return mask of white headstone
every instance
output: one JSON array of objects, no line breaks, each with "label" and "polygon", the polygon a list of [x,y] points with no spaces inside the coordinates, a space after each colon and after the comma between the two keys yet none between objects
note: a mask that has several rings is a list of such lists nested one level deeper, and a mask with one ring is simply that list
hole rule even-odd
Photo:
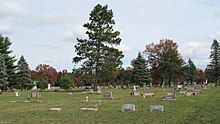
[{"label": "white headstone", "polygon": [[15,92],[15,96],[18,97],[19,95],[19,93],[17,92]]},{"label": "white headstone", "polygon": [[134,84],[133,89],[135,92],[136,90],[136,86]]},{"label": "white headstone", "polygon": [[37,90],[37,86],[36,85],[31,89],[33,90]]},{"label": "white headstone", "polygon": [[48,84],[48,88],[50,91],[51,87],[50,89],[51,84]]}]

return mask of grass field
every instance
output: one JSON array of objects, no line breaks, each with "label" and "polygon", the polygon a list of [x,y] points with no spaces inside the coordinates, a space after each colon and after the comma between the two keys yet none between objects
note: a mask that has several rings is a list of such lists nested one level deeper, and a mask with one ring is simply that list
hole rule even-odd
[{"label": "grass field", "polygon": [[[210,89],[201,93],[196,96],[190,97],[186,97],[182,94],[177,94],[177,100],[173,102],[169,102],[161,101],[161,97],[166,93],[174,90],[170,88],[165,91],[161,88],[153,88],[148,90],[149,91],[156,91],[157,95],[156,97],[150,98],[134,97],[130,96],[131,89],[102,89],[102,92],[107,91],[113,92],[114,99],[110,100],[102,99],[102,96],[98,94],[84,94],[81,92],[75,92],[71,95],[67,95],[67,92],[41,92],[42,100],[41,104],[35,101],[28,103],[24,103],[28,96],[29,91],[22,91],[20,97],[15,97],[14,93],[9,92],[0,94],[0,124],[9,123],[26,123],[30,124],[39,123],[62,123],[85,124],[107,123],[112,124],[117,123],[126,124],[130,123],[145,124],[149,123],[158,124],[162,123],[163,124],[180,124],[184,123],[189,124],[220,124],[220,87],[214,87]],[[99,111],[95,112],[87,112],[79,111],[81,107],[85,107],[85,103],[80,102],[87,96],[91,99],[100,99],[103,101],[99,107]],[[132,112],[125,113],[121,111],[121,106],[128,103],[135,104],[136,106],[136,111]],[[150,105],[162,105],[166,108],[164,112],[150,112],[149,109]],[[53,107],[59,107],[63,109],[59,112],[48,111]],[[147,91],[145,90],[138,89],[139,92]],[[9,102],[11,101],[17,101],[15,102]]]}]

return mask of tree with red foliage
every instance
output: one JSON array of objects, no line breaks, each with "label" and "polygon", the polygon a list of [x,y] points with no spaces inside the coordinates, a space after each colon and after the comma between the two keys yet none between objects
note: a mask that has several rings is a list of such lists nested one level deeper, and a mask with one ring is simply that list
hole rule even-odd
[{"label": "tree with red foliage", "polygon": [[49,65],[43,64],[41,64],[36,67],[36,71],[38,74],[39,75],[44,78],[44,79],[48,81],[48,83],[53,84],[51,85],[55,85],[57,82],[57,76],[58,74],[55,68],[54,68]]},{"label": "tree with red foliage", "polygon": [[172,40],[168,39],[164,39],[159,41],[161,42],[158,44],[151,44],[146,46],[146,48],[145,52],[148,56],[148,60],[151,66],[153,71],[152,72],[156,74],[152,74],[153,81],[154,85],[158,83],[159,82],[155,80],[157,79],[160,79],[161,83],[162,86],[164,81],[164,80],[168,81],[168,85],[171,86],[171,82],[175,80],[174,79],[175,75],[179,73],[180,68],[183,66],[184,62],[179,52],[178,51],[178,45]]},{"label": "tree with red foliage", "polygon": [[203,70],[199,69],[197,69],[197,77],[198,75],[197,80],[198,83],[202,83],[205,82],[206,78],[205,80],[206,77],[205,72]]}]

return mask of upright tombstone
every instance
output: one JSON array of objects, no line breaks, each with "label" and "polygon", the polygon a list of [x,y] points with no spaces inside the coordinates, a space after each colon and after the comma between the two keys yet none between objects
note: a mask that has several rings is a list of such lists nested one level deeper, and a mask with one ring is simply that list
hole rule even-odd
[{"label": "upright tombstone", "polygon": [[133,89],[134,93],[136,90],[136,86],[134,84]]},{"label": "upright tombstone", "polygon": [[108,99],[113,99],[112,92],[107,92],[103,93],[103,98]]},{"label": "upright tombstone", "polygon": [[48,84],[48,88],[46,89],[50,90],[51,88],[51,84]]},{"label": "upright tombstone", "polygon": [[131,104],[124,104],[122,107],[122,111],[124,112],[128,112],[135,111],[135,105]]},{"label": "upright tombstone", "polygon": [[164,110],[164,106],[160,105],[151,105],[150,107],[150,111],[153,112],[163,112]]},{"label": "upright tombstone", "polygon": [[16,90],[15,95],[17,98],[19,95],[19,94]]},{"label": "upright tombstone", "polygon": [[2,90],[0,90],[0,94],[2,94]]},{"label": "upright tombstone", "polygon": [[97,90],[98,88],[97,93],[102,94],[101,89],[98,85]]},{"label": "upright tombstone", "polygon": [[41,96],[39,92],[31,92],[31,98],[41,98]]}]

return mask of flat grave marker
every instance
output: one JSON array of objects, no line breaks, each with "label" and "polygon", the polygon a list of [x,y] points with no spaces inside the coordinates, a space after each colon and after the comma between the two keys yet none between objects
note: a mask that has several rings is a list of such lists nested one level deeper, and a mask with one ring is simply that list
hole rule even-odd
[{"label": "flat grave marker", "polygon": [[151,105],[150,107],[150,111],[153,112],[163,112],[164,110],[164,106],[160,105]]},{"label": "flat grave marker", "polygon": [[122,107],[122,111],[124,112],[128,112],[135,111],[135,105],[131,104],[124,104]]}]

